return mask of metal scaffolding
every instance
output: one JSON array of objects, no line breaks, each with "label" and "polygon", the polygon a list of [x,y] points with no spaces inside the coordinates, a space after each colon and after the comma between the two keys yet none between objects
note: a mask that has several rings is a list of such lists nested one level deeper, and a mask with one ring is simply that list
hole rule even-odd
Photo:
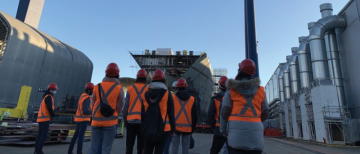
[{"label": "metal scaffolding", "polygon": [[329,105],[323,107],[323,111],[324,121],[326,129],[326,132],[328,140],[327,140],[329,144],[348,144],[353,145],[355,144],[350,142],[354,141],[352,139],[350,123],[351,116],[350,111],[349,111],[347,106],[341,107],[343,106],[329,106]]}]

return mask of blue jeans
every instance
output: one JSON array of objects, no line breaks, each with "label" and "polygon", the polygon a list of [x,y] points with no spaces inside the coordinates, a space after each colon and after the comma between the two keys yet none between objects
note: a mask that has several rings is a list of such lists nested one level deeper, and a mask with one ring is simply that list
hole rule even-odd
[{"label": "blue jeans", "polygon": [[170,136],[169,136],[164,150],[164,154],[169,154],[169,149],[172,141],[172,137]]},{"label": "blue jeans", "polygon": [[[88,153],[91,154],[97,154],[102,153],[100,154],[110,154],[111,152],[112,145],[115,138],[115,132],[116,126],[114,125],[115,126],[105,127],[92,127],[91,142],[90,149]],[[102,146],[101,148],[101,152],[99,150],[100,146]],[[103,139],[101,139],[102,137],[103,134]]]},{"label": "blue jeans", "polygon": [[82,154],[82,150],[84,137],[88,123],[89,123],[88,121],[84,121],[82,122],[78,122],[76,126],[75,132],[72,138],[68,151],[69,154],[72,154],[73,149],[76,141],[78,138],[77,154]]},{"label": "blue jeans", "polygon": [[39,127],[38,134],[36,138],[35,148],[35,152],[33,153],[38,154],[43,154],[43,153],[42,149],[45,141],[46,141],[49,129],[49,126],[50,122],[48,121],[46,122],[39,122]]},{"label": "blue jeans", "polygon": [[179,149],[180,145],[180,138],[183,138],[181,139],[182,141],[182,154],[189,154],[189,150],[191,137],[191,134],[175,134],[175,135],[172,139],[172,154],[178,154]]},{"label": "blue jeans", "polygon": [[227,144],[225,143],[222,149],[222,154],[229,154],[228,151]]}]

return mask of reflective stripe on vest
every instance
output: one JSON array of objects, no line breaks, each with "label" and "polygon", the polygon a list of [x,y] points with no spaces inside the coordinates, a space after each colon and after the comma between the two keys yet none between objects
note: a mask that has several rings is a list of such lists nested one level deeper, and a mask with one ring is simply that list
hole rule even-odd
[{"label": "reflective stripe on vest", "polygon": [[254,90],[256,93],[253,95],[243,95],[239,93],[235,90],[231,89],[230,93],[232,102],[233,102],[231,114],[230,115],[228,121],[238,121],[257,122],[261,122],[261,106],[264,101],[265,97],[264,87],[259,87]]},{"label": "reflective stripe on vest", "polygon": [[51,97],[52,99],[52,107],[53,111],[55,107],[54,106],[54,101],[53,97],[49,94],[45,96],[42,101],[39,108],[39,114],[38,112],[37,122],[43,122],[50,121],[51,116],[48,110],[46,105],[45,100],[47,97]]},{"label": "reflective stripe on vest", "polygon": [[[92,118],[93,122],[96,121],[109,121],[118,119],[118,117],[113,115],[109,117],[96,117],[96,113],[97,113],[101,106],[101,103],[99,102],[94,111],[92,115]],[[102,99],[103,103],[108,104],[109,104],[107,98],[112,92],[117,85],[118,87],[118,84],[116,83],[114,83],[107,92],[106,94],[105,94],[103,86],[102,85],[101,92],[102,98],[101,96],[97,96],[100,98],[98,99]],[[115,114],[116,110],[114,113]],[[99,88],[98,89],[99,91]]]},{"label": "reflective stripe on vest", "polygon": [[[136,98],[135,99],[132,103],[132,104],[130,108],[128,108],[127,118],[128,122],[141,122],[141,109],[143,105],[143,101],[142,96],[145,90],[148,85],[146,84],[145,83],[140,91],[139,91],[137,87],[137,86],[134,85],[132,86],[136,94]],[[134,109],[137,104],[137,103],[139,99],[141,104],[140,109],[136,108],[136,110],[137,112],[134,111]],[[129,98],[130,100],[131,101],[132,95],[130,95],[131,98]]]},{"label": "reflective stripe on vest", "polygon": [[192,124],[191,113],[194,102],[194,98],[191,96],[188,100],[184,101],[182,101],[179,97],[174,94],[173,95],[175,111],[175,126],[177,131],[184,132],[192,132]]},{"label": "reflective stripe on vest", "polygon": [[[90,103],[91,102],[91,98],[88,94],[84,93],[83,93],[79,100],[78,105],[78,106],[75,117],[74,121],[76,122],[89,121],[90,121],[91,115],[92,114],[88,115],[83,115],[83,103],[86,99],[90,99]],[[91,110],[91,105],[89,107]]]}]

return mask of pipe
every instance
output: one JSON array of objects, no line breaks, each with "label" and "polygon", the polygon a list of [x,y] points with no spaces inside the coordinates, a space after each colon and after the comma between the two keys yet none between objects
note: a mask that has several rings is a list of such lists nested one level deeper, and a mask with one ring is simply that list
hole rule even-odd
[{"label": "pipe", "polygon": [[290,81],[290,77],[289,66],[289,62],[291,58],[291,56],[286,56],[287,62],[284,66],[284,73],[283,78],[284,86],[284,90],[285,100],[290,99],[291,97],[291,91],[290,86],[291,88]]},{"label": "pipe", "polygon": [[[340,16],[333,15],[331,16],[327,16],[317,21],[313,27],[311,28],[309,38],[309,42],[311,53],[311,59],[312,63],[313,73],[314,80],[323,79],[329,78],[329,69],[326,57],[326,54],[324,36],[327,31],[337,28],[344,28],[346,25],[346,21],[344,17]],[[321,5],[321,9],[326,12],[322,14],[327,15],[329,9],[324,9],[328,4],[325,5]]]},{"label": "pipe", "polygon": [[300,43],[298,53],[299,68],[300,80],[300,85],[301,89],[310,87],[310,83],[311,83],[313,79],[311,63],[311,58],[310,54],[308,41],[308,37],[299,37],[299,41]]},{"label": "pipe", "polygon": [[285,102],[284,88],[283,75],[283,70],[284,64],[280,64],[279,69],[280,67],[280,71],[278,75],[278,82],[280,97],[280,101],[281,103]]},{"label": "pipe", "polygon": [[[339,102],[341,105],[345,105],[345,97],[343,79],[342,72],[340,64],[340,60],[339,51],[337,44],[337,39],[336,35],[335,30],[330,30],[325,34],[325,39],[327,43],[327,50],[328,48],[327,54],[329,69],[331,78],[332,78],[337,88],[337,93]],[[321,5],[320,6],[323,19],[324,18],[329,16],[333,16],[333,9],[331,4],[330,3],[326,3]]]},{"label": "pipe", "polygon": [[245,10],[244,8],[245,20],[245,36],[246,58],[253,60],[257,68],[254,76],[252,77],[255,78],[259,78],[259,70],[258,59],[257,46],[256,31],[255,12],[255,7],[254,0],[244,0],[244,4]]},{"label": "pipe", "polygon": [[289,62],[290,77],[291,87],[291,95],[292,95],[298,92],[299,88],[299,77],[298,66],[298,62],[297,55],[298,47],[293,47],[292,49],[291,47],[292,53],[292,54],[291,58]]}]

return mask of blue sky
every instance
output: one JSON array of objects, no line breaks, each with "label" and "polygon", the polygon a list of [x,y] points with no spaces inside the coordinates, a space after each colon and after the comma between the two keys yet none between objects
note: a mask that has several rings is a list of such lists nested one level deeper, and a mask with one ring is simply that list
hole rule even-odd
[{"label": "blue sky", "polygon": [[[228,75],[232,78],[237,74],[238,63],[245,58],[244,45],[244,19],[243,0],[112,0],[46,0],[38,29],[84,52],[92,61],[94,66],[92,82],[99,83],[103,77],[105,69],[108,63],[115,62],[119,65],[122,77],[135,77],[137,70],[129,67],[137,64],[130,56],[128,51],[142,51],[146,49],[171,48],[175,51],[180,50],[206,51],[209,57],[213,68],[228,68]],[[342,9],[349,0],[256,0],[256,15],[259,63],[262,85],[266,84],[280,62],[285,62],[285,56],[291,54],[291,47],[298,47],[298,36],[308,36],[307,23],[317,21],[321,16],[318,6],[323,3],[332,3],[336,14]],[[2,0],[0,10],[15,17],[18,4],[18,0]]]}]

